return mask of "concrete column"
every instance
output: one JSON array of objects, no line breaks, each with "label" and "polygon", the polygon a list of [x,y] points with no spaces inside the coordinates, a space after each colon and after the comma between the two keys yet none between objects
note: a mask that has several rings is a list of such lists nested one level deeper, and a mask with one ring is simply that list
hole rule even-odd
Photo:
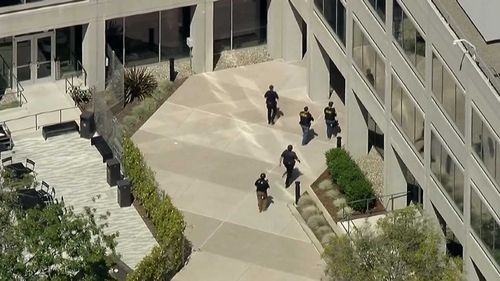
[{"label": "concrete column", "polygon": [[367,121],[368,113],[361,103],[357,98],[351,88],[347,89],[346,96],[347,126],[343,132],[342,131],[343,137],[347,137],[347,146],[346,146],[348,150],[354,158],[358,158],[367,154],[368,152],[368,130]]},{"label": "concrete column", "polygon": [[[400,162],[393,148],[389,146],[385,148],[384,158],[385,172],[384,195],[388,195],[407,191],[407,182],[404,174],[402,168],[404,164]],[[407,200],[407,196],[403,196],[394,199],[393,202],[384,200],[383,204],[387,203],[392,205],[384,206],[389,210],[394,207],[394,210],[399,209],[406,207]]]},{"label": "concrete column", "polygon": [[214,70],[213,69],[213,22],[214,8],[213,1],[209,0],[200,0],[197,5],[192,20],[190,28],[190,36],[193,40],[192,59],[192,68],[195,73],[200,73]]},{"label": "concrete column", "polygon": [[283,20],[283,6],[285,1],[281,0],[272,0],[268,9],[267,20],[268,20],[267,27],[267,46],[269,54],[273,58],[282,58],[283,56],[282,48],[283,42],[283,28],[284,28],[282,24]]},{"label": "concrete column", "polygon": [[283,29],[282,52],[284,60],[289,62],[302,60],[302,38],[301,23],[302,19],[298,13],[288,0],[281,1],[283,8],[283,21],[282,23]]},{"label": "concrete column", "polygon": [[309,44],[308,55],[308,88],[309,96],[312,100],[316,101],[323,100],[327,100],[329,96],[329,91],[330,87],[329,82],[330,77],[329,72],[329,67],[328,65],[329,59],[325,52],[319,44],[319,43],[312,33],[308,33],[308,40]]},{"label": "concrete column", "polygon": [[95,87],[97,91],[101,91],[105,89],[105,52],[106,48],[105,31],[105,21],[103,17],[99,16],[90,21],[86,28],[84,30],[84,34],[82,50],[82,55],[83,65],[87,72],[87,83],[89,87]]}]

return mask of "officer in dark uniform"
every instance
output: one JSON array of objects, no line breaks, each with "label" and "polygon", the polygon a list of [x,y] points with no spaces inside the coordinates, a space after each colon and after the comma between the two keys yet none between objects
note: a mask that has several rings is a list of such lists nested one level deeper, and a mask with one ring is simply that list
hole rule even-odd
[{"label": "officer in dark uniform", "polygon": [[266,100],[268,122],[268,124],[274,124],[275,122],[275,118],[277,114],[278,109],[277,108],[277,101],[279,98],[278,94],[274,91],[274,89],[273,85],[270,85],[268,90],[265,94],[264,96]]},{"label": "officer in dark uniform", "polygon": [[270,188],[268,181],[266,178],[266,174],[265,173],[261,173],[259,179],[257,179],[255,183],[257,196],[259,213],[260,212],[262,212],[265,208],[265,206],[267,202],[267,189]]},{"label": "officer in dark uniform", "polygon": [[300,161],[296,154],[293,150],[293,146],[292,145],[288,145],[286,150],[282,152],[279,165],[281,166],[282,161],[286,168],[286,175],[285,186],[288,187],[290,186],[293,172],[295,163],[296,161],[300,163]]},{"label": "officer in dark uniform", "polygon": [[300,112],[299,117],[300,115],[300,119],[299,123],[301,126],[303,134],[302,143],[302,145],[306,145],[308,139],[311,122],[315,120],[314,119],[308,110],[308,107],[306,106],[303,111]]},{"label": "officer in dark uniform", "polygon": [[334,133],[334,129],[336,125],[337,122],[335,118],[336,118],[336,111],[334,107],[333,108],[333,103],[331,100],[328,104],[328,105],[329,106],[324,109],[324,119],[325,117],[327,135],[328,139],[332,139],[331,138]]}]

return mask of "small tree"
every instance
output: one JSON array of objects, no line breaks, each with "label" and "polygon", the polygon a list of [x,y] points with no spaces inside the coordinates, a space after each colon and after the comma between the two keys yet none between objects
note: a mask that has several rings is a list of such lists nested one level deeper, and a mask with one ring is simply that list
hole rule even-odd
[{"label": "small tree", "polygon": [[460,260],[450,258],[442,251],[440,246],[443,238],[438,231],[428,219],[422,216],[416,207],[408,207],[408,208],[392,212],[377,222],[377,228],[373,231],[366,227],[353,232],[350,237],[344,236],[333,238],[326,248],[323,256],[327,264],[326,274],[331,281],[407,281],[448,281],[463,280]]},{"label": "small tree", "polygon": [[[118,234],[106,235],[102,232],[107,224],[99,224],[95,216],[95,211],[87,207],[82,215],[74,213],[71,207],[65,207],[63,203],[56,203],[41,207],[24,210],[17,204],[17,197],[15,192],[0,191],[0,280],[110,280],[108,270],[112,267],[107,255],[115,253],[115,238]],[[108,217],[104,215],[102,219]]]}]

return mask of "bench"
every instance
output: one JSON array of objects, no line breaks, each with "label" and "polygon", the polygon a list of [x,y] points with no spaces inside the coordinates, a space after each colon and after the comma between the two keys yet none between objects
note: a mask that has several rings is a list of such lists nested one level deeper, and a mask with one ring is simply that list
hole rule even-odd
[{"label": "bench", "polygon": [[107,161],[108,160],[113,158],[113,153],[111,149],[108,145],[104,138],[101,136],[91,137],[91,145],[95,146],[103,158],[103,163]]},{"label": "bench", "polygon": [[79,127],[77,123],[73,120],[73,121],[64,122],[45,126],[43,126],[42,131],[42,135],[45,140],[50,137],[59,135],[67,133],[74,131],[79,131]]}]

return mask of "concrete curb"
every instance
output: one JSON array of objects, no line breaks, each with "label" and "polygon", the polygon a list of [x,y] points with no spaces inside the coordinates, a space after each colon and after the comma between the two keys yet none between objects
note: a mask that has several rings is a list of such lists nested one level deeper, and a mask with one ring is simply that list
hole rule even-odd
[{"label": "concrete curb", "polygon": [[287,205],[292,214],[300,225],[306,234],[310,239],[318,252],[321,254],[325,251],[322,245],[315,235],[304,220],[297,209],[296,208],[294,204],[291,203],[287,204]]}]

